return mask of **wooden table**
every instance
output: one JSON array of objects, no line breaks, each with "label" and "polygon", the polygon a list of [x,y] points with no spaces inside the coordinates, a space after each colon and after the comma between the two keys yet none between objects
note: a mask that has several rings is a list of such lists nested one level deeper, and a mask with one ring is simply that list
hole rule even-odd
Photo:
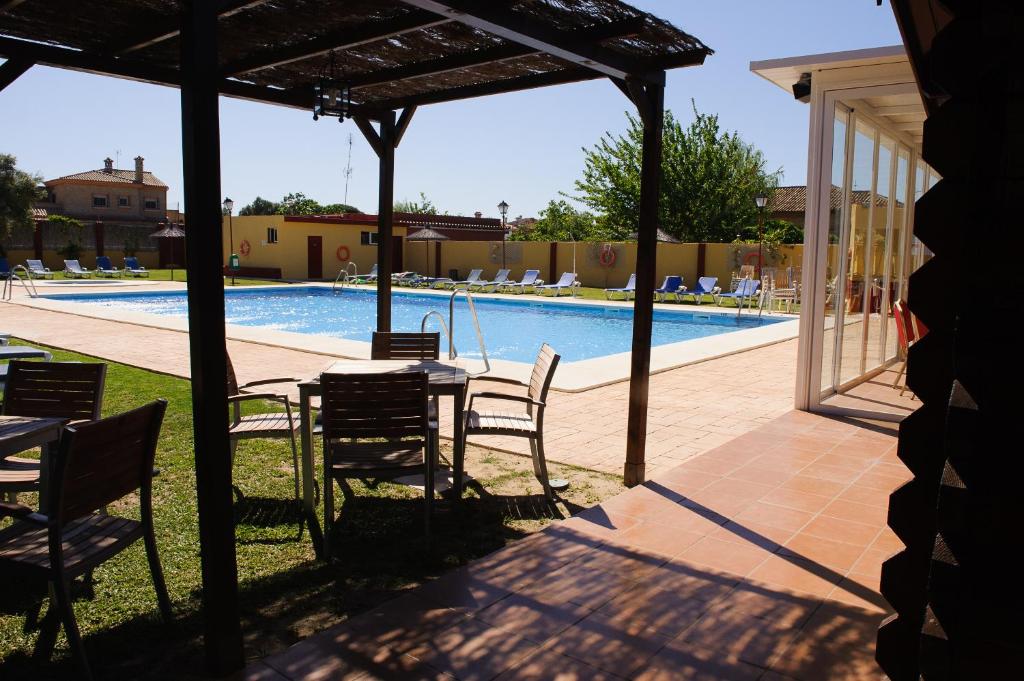
[{"label": "wooden table", "polygon": [[[466,370],[453,364],[434,360],[419,361],[413,360],[338,360],[329,365],[322,373],[343,374],[397,373],[424,371],[428,373],[428,390],[431,395],[452,396],[454,403],[453,499],[461,498],[464,473],[464,408],[469,379]],[[321,556],[323,536],[315,512],[315,464],[313,454],[313,419],[311,413],[311,398],[323,395],[318,377],[298,384],[300,399],[300,423],[303,503],[317,555]]]},{"label": "wooden table", "polygon": [[47,459],[50,450],[59,439],[63,426],[67,423],[67,419],[14,416],[0,416],[0,459],[38,446],[42,446],[42,458],[40,462],[40,509],[43,505],[47,474]]}]

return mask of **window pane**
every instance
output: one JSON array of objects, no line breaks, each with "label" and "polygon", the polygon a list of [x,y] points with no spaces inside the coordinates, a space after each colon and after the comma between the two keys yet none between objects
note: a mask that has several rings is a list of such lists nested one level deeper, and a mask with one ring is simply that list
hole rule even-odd
[{"label": "window pane", "polygon": [[846,151],[846,143],[849,115],[845,110],[837,108],[834,120],[832,154],[832,167],[825,279],[824,283],[826,295],[824,307],[821,376],[821,391],[830,391],[833,386],[833,366],[835,355],[835,330],[837,321],[840,267],[840,245],[844,216],[844,178],[847,158]]}]

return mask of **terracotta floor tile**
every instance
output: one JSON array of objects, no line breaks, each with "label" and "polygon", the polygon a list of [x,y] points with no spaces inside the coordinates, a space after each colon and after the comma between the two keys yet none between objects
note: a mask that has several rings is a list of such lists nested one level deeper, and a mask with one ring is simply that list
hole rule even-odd
[{"label": "terracotta floor tile", "polygon": [[837,495],[847,489],[848,485],[843,483],[829,481],[814,477],[809,476],[801,473],[795,476],[788,481],[780,485],[780,489],[786,489],[815,494],[828,497],[832,497]]},{"label": "terracotta floor tile", "polygon": [[816,562],[843,574],[847,573],[864,552],[865,548],[861,545],[844,543],[804,533],[799,533],[785,543],[778,553]]},{"label": "terracotta floor tile", "polygon": [[847,577],[840,581],[833,590],[826,598],[826,603],[834,602],[857,607],[867,612],[884,613],[892,612],[892,608],[885,598],[879,594],[880,581],[879,576],[847,575]]},{"label": "terracotta floor tile", "polygon": [[795,531],[754,522],[747,521],[743,522],[732,521],[720,527],[714,532],[709,535],[713,538],[735,543],[758,547],[770,553],[776,552],[787,541],[794,536]]},{"label": "terracotta floor tile", "polygon": [[878,577],[881,572],[881,566],[883,562],[893,556],[896,552],[886,550],[869,548],[861,556],[850,569],[850,574],[871,577]]},{"label": "terracotta floor tile", "polygon": [[810,522],[801,530],[806,534],[866,547],[875,539],[879,531],[878,526],[844,520],[827,516],[819,516]]},{"label": "terracotta floor tile", "polygon": [[570,603],[555,605],[538,601],[522,594],[514,594],[497,602],[476,614],[476,618],[488,624],[506,629],[538,644],[543,642],[567,628],[590,613],[590,609]]},{"label": "terracotta floor tile", "polygon": [[[626,541],[616,541],[607,543],[567,567],[569,569],[577,567],[618,575],[634,580],[640,580],[666,561],[671,557],[660,553],[642,550]],[[674,531],[668,530],[670,536],[675,536]]]},{"label": "terracotta floor tile", "polygon": [[475,619],[467,619],[442,631],[435,636],[410,650],[409,655],[436,670],[451,674],[460,679],[491,679],[525,659],[537,649],[537,645],[504,629],[493,627]]},{"label": "terracotta floor tile", "polygon": [[780,488],[772,491],[761,498],[762,502],[811,513],[817,513],[821,511],[830,503],[830,497],[787,489]]},{"label": "terracotta floor tile", "polygon": [[618,541],[641,551],[657,554],[670,558],[676,556],[688,547],[706,535],[700,533],[681,530],[669,526],[651,522],[645,522],[631,528],[624,533]]},{"label": "terracotta floor tile", "polygon": [[816,462],[809,465],[800,474],[846,485],[851,483],[863,474],[861,470],[823,464]]},{"label": "terracotta floor tile", "polygon": [[636,585],[636,580],[621,574],[611,573],[572,563],[552,573],[549,577],[541,579],[518,592],[522,595],[540,602],[556,605],[570,603],[594,609]]},{"label": "terracotta floor tile", "polygon": [[874,660],[874,646],[880,616],[856,616],[852,610],[823,606],[790,645],[771,664],[771,670],[800,681],[815,681],[822,679],[881,681],[886,678]]},{"label": "terracotta floor tile", "polygon": [[742,480],[768,486],[776,486],[786,481],[791,477],[791,473],[778,467],[771,467],[755,464],[748,464],[731,473],[728,477],[732,479]]},{"label": "terracotta floor tile", "polygon": [[766,669],[769,662],[785,649],[800,630],[778,620],[754,618],[739,610],[715,609],[707,614],[681,637],[689,644],[697,648],[716,651],[724,659],[736,659]]},{"label": "terracotta floor tile", "polygon": [[709,485],[703,490],[701,494],[718,496],[724,498],[733,498],[753,501],[759,499],[773,489],[774,484],[762,484],[734,478],[730,476]]},{"label": "terracotta floor tile", "polygon": [[891,492],[906,482],[908,478],[878,473],[873,473],[869,472],[862,475],[856,480],[856,485],[881,490],[887,492]]},{"label": "terracotta floor tile", "polygon": [[815,562],[788,556],[777,555],[770,558],[749,574],[749,578],[754,581],[776,585],[803,594],[809,594],[816,597],[823,597],[830,593],[844,575]]},{"label": "terracotta floor tile", "polygon": [[807,524],[814,516],[810,513],[795,509],[778,506],[761,502],[757,502],[748,507],[735,518],[738,523],[754,522],[793,531],[797,531]]},{"label": "terracotta floor tile", "polygon": [[882,504],[870,505],[841,499],[837,499],[832,502],[822,511],[822,515],[858,522],[876,525],[881,525],[885,523],[888,515],[888,504]]},{"label": "terracotta floor tile", "polygon": [[669,637],[675,637],[694,624],[706,611],[709,606],[707,601],[694,599],[690,593],[663,589],[661,583],[638,585],[605,604],[598,611],[598,615],[607,619],[609,623],[630,630],[650,629]]},{"label": "terracotta floor tile", "polygon": [[260,662],[250,666],[243,672],[231,678],[230,681],[289,681],[289,679],[264,663]]},{"label": "terracotta floor tile", "polygon": [[469,568],[462,567],[426,584],[417,591],[418,596],[442,606],[472,612],[484,608],[509,594],[509,590],[492,584],[486,580],[473,576]]},{"label": "terracotta floor tile", "polygon": [[731,573],[740,576],[746,575],[771,555],[771,552],[757,546],[740,544],[707,537],[696,543],[681,554],[680,560]]},{"label": "terracotta floor tile", "polygon": [[728,594],[714,602],[710,612],[739,612],[746,616],[770,621],[779,626],[798,629],[804,625],[823,602],[823,598],[804,593],[798,593],[780,588],[776,585],[755,582],[748,579],[738,585]]},{"label": "terracotta floor tile", "polygon": [[615,681],[622,678],[600,670],[570,657],[551,651],[541,651],[531,655],[524,661],[497,677],[497,681]]},{"label": "terracotta floor tile", "polygon": [[364,651],[379,647],[386,647],[391,651],[402,653],[446,628],[466,618],[466,612],[438,606],[420,597],[418,591],[389,601],[325,634],[331,636],[334,645]]},{"label": "terracotta floor tile", "polygon": [[733,573],[716,570],[680,559],[667,562],[645,578],[639,585],[653,585],[663,590],[677,593],[692,600],[707,601],[714,601],[729,593],[741,578]]},{"label": "terracotta floor tile", "polygon": [[548,642],[544,648],[569,656],[605,671],[625,677],[629,677],[646,664],[648,660],[670,640],[654,631],[613,624],[601,615],[594,613]]},{"label": "terracotta floor tile", "polygon": [[660,651],[649,662],[634,678],[638,681],[752,681],[760,678],[764,670],[744,662],[735,657],[727,657],[716,651],[683,641],[673,641]]}]

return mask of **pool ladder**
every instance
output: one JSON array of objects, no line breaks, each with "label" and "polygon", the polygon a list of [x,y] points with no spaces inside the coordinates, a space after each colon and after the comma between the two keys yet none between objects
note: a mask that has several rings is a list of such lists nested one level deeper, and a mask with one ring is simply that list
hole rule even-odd
[{"label": "pool ladder", "polygon": [[351,281],[357,279],[358,275],[358,269],[356,265],[353,261],[349,261],[344,267],[340,268],[337,276],[332,286],[332,292],[336,291],[340,287],[342,291],[343,291],[346,284]]},{"label": "pool ladder", "polygon": [[454,325],[454,307],[456,298],[460,293],[464,293],[469,307],[484,365],[484,371],[469,375],[476,376],[485,374],[490,372],[490,365],[474,301],[468,288],[456,288],[452,293],[449,300],[449,314],[447,322],[439,311],[433,310],[426,313],[421,322],[421,332],[426,332],[427,324],[430,318],[436,317],[440,324],[441,328],[448,340],[448,350],[449,360],[457,359],[458,353],[453,341]]},{"label": "pool ladder", "polygon": [[[4,278],[4,283],[2,295],[0,295],[0,300],[12,300],[15,282],[20,282],[23,287],[31,298],[37,298],[38,294],[30,272],[24,265],[15,265]],[[20,271],[25,274],[24,280],[16,273]]]}]

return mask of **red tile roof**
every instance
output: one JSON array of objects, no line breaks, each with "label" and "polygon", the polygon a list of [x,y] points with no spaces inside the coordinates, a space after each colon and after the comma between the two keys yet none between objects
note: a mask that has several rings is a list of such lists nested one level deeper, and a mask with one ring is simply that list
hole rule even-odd
[{"label": "red tile roof", "polygon": [[[47,180],[44,184],[48,186],[52,183],[63,181],[74,181],[97,182],[117,184],[135,184],[135,170],[113,169],[109,172],[100,169],[98,170],[91,170],[59,177],[51,180]],[[148,171],[144,171],[142,185],[151,187],[168,188],[167,184]]]}]

